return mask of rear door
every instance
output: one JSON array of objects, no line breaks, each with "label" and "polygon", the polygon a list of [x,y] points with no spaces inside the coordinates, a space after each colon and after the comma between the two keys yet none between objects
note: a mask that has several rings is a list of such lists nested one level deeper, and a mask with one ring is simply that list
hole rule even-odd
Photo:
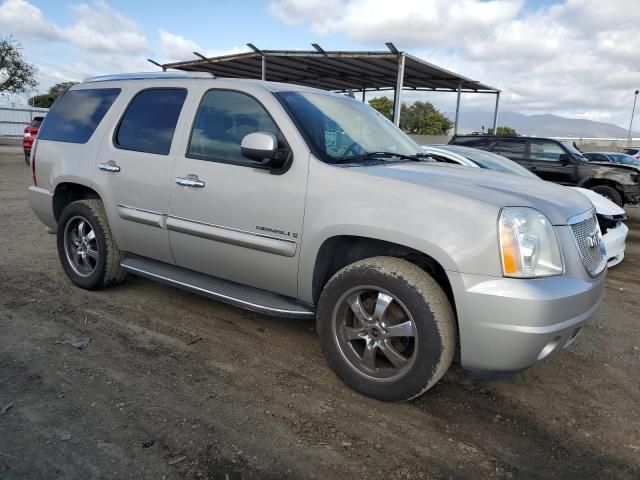
[{"label": "rear door", "polygon": [[172,151],[172,142],[177,122],[187,95],[186,88],[162,87],[139,90],[133,96],[117,124],[103,141],[98,160],[96,181],[100,186],[101,194],[109,215],[109,219],[121,250],[149,257],[169,263],[174,263],[165,226],[169,200],[169,183],[173,158]]},{"label": "rear door", "polygon": [[575,159],[570,155],[566,151],[559,143],[548,140],[530,140],[528,159],[529,163],[529,169],[545,180],[566,185],[572,185],[576,184],[577,166]]},{"label": "rear door", "polygon": [[520,164],[526,168],[530,168],[529,164],[526,160],[526,139],[522,138],[506,138],[502,139],[498,139],[491,150],[492,152],[510,159]]}]

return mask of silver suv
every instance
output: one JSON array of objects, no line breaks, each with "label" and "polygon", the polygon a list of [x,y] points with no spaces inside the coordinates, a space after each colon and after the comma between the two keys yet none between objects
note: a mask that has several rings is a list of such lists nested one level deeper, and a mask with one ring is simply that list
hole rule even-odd
[{"label": "silver suv", "polygon": [[129,272],[261,313],[315,319],[323,354],[338,376],[358,392],[387,401],[408,400],[434,386],[451,365],[458,348],[461,366],[472,375],[493,378],[516,373],[570,344],[597,307],[603,288],[606,263],[593,207],[586,197],[554,184],[493,172],[432,162],[412,140],[370,107],[346,96],[294,85],[213,77],[205,74],[166,73],[121,75],[93,78],[73,87],[57,100],[43,123],[31,160],[34,184],[29,190],[32,208],[43,223],[57,232],[58,256],[67,275],[79,288],[98,289],[122,282]]}]

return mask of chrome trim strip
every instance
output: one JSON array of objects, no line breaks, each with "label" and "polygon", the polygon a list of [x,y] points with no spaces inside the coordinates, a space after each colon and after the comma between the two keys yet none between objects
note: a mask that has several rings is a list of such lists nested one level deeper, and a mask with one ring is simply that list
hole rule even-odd
[{"label": "chrome trim strip", "polygon": [[169,216],[166,222],[166,226],[168,230],[195,236],[238,246],[275,254],[287,257],[293,257],[296,252],[297,246],[296,242],[271,237],[267,237],[230,228],[208,224],[203,222],[196,222],[189,220]]},{"label": "chrome trim strip", "polygon": [[596,212],[595,208],[593,208],[583,213],[570,217],[567,221],[567,225],[573,225],[579,223],[592,217],[596,214]]},{"label": "chrome trim strip", "polygon": [[160,281],[167,284],[200,293],[218,300],[243,308],[260,313],[273,314],[303,318],[311,318],[315,317],[315,313],[310,310],[291,310],[275,308],[257,304],[244,300],[222,294],[193,285],[160,275],[138,268],[130,266],[122,261],[121,267],[129,272]]},{"label": "chrome trim strip", "polygon": [[155,227],[164,228],[164,216],[162,213],[129,206],[121,204],[117,204],[119,216],[123,219],[132,221]]},{"label": "chrome trim strip", "polygon": [[250,235],[287,242],[297,244],[295,240],[278,237],[265,234],[258,233],[235,228],[221,225],[213,224],[209,223],[178,216],[168,215],[168,218],[176,219],[194,223],[201,225],[217,228]]}]

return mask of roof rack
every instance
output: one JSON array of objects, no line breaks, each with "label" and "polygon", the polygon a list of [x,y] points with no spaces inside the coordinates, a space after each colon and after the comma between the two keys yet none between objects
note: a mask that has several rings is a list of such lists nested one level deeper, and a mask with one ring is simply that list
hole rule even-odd
[{"label": "roof rack", "polygon": [[209,72],[197,72],[175,71],[169,72],[147,72],[127,73],[115,74],[91,77],[84,79],[84,83],[95,82],[130,80],[161,79],[165,79],[206,78],[216,78],[214,74]]}]

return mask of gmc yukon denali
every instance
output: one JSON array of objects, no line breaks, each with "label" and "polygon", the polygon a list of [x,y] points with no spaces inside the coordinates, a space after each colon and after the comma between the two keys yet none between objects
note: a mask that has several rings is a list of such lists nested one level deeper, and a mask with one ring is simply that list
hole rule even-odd
[{"label": "gmc yukon denali", "polygon": [[462,168],[430,161],[413,141],[368,105],[339,94],[292,85],[249,80],[215,78],[203,73],[170,72],[95,77],[71,88],[56,101],[44,121],[32,153],[33,186],[29,189],[31,206],[42,222],[57,233],[57,248],[62,267],[74,285],[96,290],[123,282],[126,274],[138,275],[260,313],[301,318],[315,318],[321,348],[330,366],[345,383],[363,394],[386,401],[402,401],[421,395],[442,377],[458,353],[462,368],[474,376],[492,378],[513,375],[570,344],[600,303],[607,263],[593,206],[585,196],[556,185],[492,171]]}]

